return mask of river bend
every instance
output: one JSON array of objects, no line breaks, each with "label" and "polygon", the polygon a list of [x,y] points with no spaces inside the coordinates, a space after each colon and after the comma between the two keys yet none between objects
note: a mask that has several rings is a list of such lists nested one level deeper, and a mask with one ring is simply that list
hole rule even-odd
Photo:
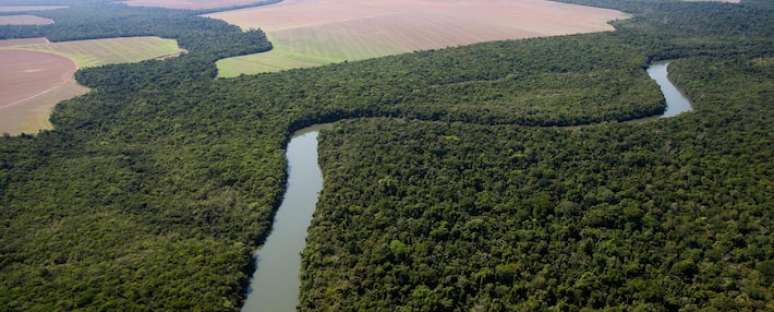
[{"label": "river bend", "polygon": [[[323,177],[318,163],[317,140],[320,130],[331,126],[327,124],[305,128],[294,133],[287,147],[288,178],[286,191],[282,202],[276,214],[271,232],[266,241],[255,253],[254,258],[256,270],[250,282],[245,303],[241,311],[247,312],[286,312],[295,311],[299,301],[301,258],[300,254],[304,247],[307,233],[323,183]],[[667,107],[661,117],[672,117],[692,110],[690,101],[668,78],[669,61],[653,63],[647,70],[648,75],[658,84],[665,98]]]}]

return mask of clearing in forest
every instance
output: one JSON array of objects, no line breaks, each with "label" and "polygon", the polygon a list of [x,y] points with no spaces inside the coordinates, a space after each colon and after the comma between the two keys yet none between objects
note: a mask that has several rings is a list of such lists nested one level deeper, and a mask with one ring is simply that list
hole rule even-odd
[{"label": "clearing in forest", "polygon": [[321,65],[349,60],[359,60],[420,50],[435,49],[487,41],[527,38],[614,30],[609,21],[628,17],[619,11],[566,4],[542,0],[467,0],[449,1],[427,0],[381,0],[371,1],[349,0],[287,0],[277,4],[210,14],[205,16],[224,20],[245,29],[260,28],[266,32],[276,49],[269,52],[226,59],[218,62],[219,74],[225,77]]},{"label": "clearing in forest", "polygon": [[52,24],[55,22],[52,20],[47,18],[31,15],[7,15],[5,16],[0,16],[0,25],[43,25]]},{"label": "clearing in forest", "polygon": [[60,55],[71,59],[81,68],[120,63],[130,63],[150,59],[172,57],[176,56],[184,51],[178,47],[176,40],[156,37],[127,37],[119,38],[70,41],[53,43],[46,41],[28,44],[14,45],[13,49],[20,49],[46,52]]},{"label": "clearing in forest", "polygon": [[90,67],[108,64],[136,62],[149,59],[177,56],[182,51],[175,40],[163,39],[156,37],[134,37],[75,41],[52,43],[43,38],[4,40],[0,40],[0,85],[0,133],[18,134],[23,133],[34,133],[41,129],[51,128],[48,117],[54,106],[59,102],[86,93],[88,89],[77,84],[73,75],[78,68]]}]

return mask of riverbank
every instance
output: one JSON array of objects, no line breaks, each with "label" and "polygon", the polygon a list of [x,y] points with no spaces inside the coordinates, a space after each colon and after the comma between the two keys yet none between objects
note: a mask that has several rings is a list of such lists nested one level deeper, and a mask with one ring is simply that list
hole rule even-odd
[{"label": "riverbank", "polygon": [[[242,311],[248,312],[269,311],[295,311],[298,302],[301,268],[301,253],[304,248],[307,231],[314,213],[319,194],[323,187],[323,181],[320,167],[318,163],[318,137],[321,130],[330,129],[334,124],[320,124],[304,128],[293,133],[286,149],[286,156],[288,167],[287,187],[281,204],[276,213],[270,234],[263,245],[255,251],[254,260],[256,270],[253,274]],[[647,73],[659,86],[665,99],[666,107],[660,118],[674,117],[684,112],[692,111],[690,100],[668,79],[668,67],[671,61],[662,61],[651,64],[647,69]]]}]

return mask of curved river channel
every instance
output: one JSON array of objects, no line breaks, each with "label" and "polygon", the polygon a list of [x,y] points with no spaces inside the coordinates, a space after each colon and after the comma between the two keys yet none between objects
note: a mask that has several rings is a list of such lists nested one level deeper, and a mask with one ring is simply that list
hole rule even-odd
[{"label": "curved river channel", "polygon": [[[255,270],[246,293],[247,298],[241,311],[247,312],[286,312],[295,311],[298,303],[300,284],[301,252],[305,245],[306,234],[314,212],[318,197],[323,185],[323,177],[318,163],[317,140],[320,130],[332,126],[328,124],[305,128],[294,133],[287,147],[288,178],[286,192],[274,220],[272,230],[265,243],[254,253]],[[653,63],[647,70],[648,75],[658,84],[666,100],[667,107],[662,117],[672,117],[692,110],[690,102],[684,94],[670,82],[667,76],[668,61]]]}]

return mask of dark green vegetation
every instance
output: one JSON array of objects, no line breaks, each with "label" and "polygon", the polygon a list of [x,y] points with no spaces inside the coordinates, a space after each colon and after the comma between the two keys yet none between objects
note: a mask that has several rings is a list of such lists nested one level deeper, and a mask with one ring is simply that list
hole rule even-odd
[{"label": "dark green vegetation", "polygon": [[772,6],[769,0],[745,0],[743,5],[723,3],[701,2],[690,2],[679,0],[662,1],[658,0],[559,0],[564,2],[596,6],[620,10],[634,14],[634,18],[614,23],[618,32],[629,43],[646,49],[651,57],[657,59],[668,59],[700,55],[726,56],[742,53],[765,53],[770,50],[774,36],[774,20],[771,13]]},{"label": "dark green vegetation", "polygon": [[[266,234],[284,185],[283,146],[290,131],[315,123],[365,115],[442,121],[438,123],[380,121],[348,124],[335,132],[347,141],[326,134],[321,153],[329,179],[306,259],[303,295],[304,309],[442,308],[448,304],[463,309],[530,304],[557,305],[634,307],[641,304],[667,310],[683,304],[701,306],[732,304],[760,309],[772,299],[772,259],[770,226],[772,193],[771,146],[771,39],[772,11],[753,3],[726,15],[719,4],[674,4],[680,15],[649,2],[625,1],[642,7],[641,17],[618,23],[619,32],[488,44],[229,80],[214,80],[214,59],[269,48],[261,32],[242,33],[232,26],[173,11],[84,3],[83,18],[73,9],[35,13],[58,21],[51,27],[0,28],[0,38],[45,35],[60,39],[123,35],[157,35],[176,39],[191,53],[172,61],[153,61],[80,71],[77,78],[97,91],[59,105],[51,118],[57,129],[37,135],[0,139],[0,305],[8,310],[237,310],[252,248]],[[677,84],[686,88],[694,99],[698,113],[652,124],[593,126],[577,130],[512,126],[575,125],[627,120],[659,113],[664,109],[657,88],[641,68],[650,58],[708,56],[676,63]],[[367,217],[373,218],[344,228],[328,222]],[[320,245],[325,235],[351,239],[331,245]],[[369,152],[411,152],[411,155],[380,155]],[[662,22],[680,16],[691,23]],[[406,269],[411,260],[427,264]],[[353,153],[358,145],[370,155]],[[387,138],[407,140],[402,145]],[[320,233],[325,226],[336,232]]]},{"label": "dark green vegetation", "polygon": [[639,124],[613,124],[576,129],[467,125],[458,123],[410,122],[378,119],[341,123],[337,130],[324,133],[320,149],[326,182],[304,254],[305,269],[302,304],[305,310],[344,311],[502,311],[577,310],[581,308],[653,311],[665,310],[770,311],[774,302],[774,233],[774,180],[774,106],[774,64],[742,58],[732,60],[694,59],[677,62],[671,67],[675,78],[697,102],[698,113]]}]

